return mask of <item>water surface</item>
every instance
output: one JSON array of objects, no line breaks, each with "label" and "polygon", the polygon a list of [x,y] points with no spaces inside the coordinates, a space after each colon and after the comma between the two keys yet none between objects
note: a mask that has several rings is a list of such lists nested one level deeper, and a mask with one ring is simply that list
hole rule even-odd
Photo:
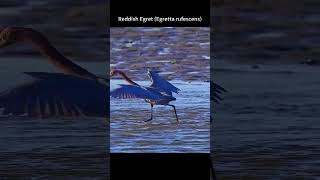
[{"label": "water surface", "polygon": [[[106,179],[108,175],[108,158],[107,154],[109,150],[108,125],[105,118],[64,118],[34,119],[26,117],[0,116],[0,177],[16,179],[28,179],[32,177],[43,179],[55,178],[58,179],[72,178],[77,177],[77,179],[90,179],[95,176],[98,179]],[[0,92],[34,80],[22,72],[53,72],[55,71],[45,58],[0,57],[1,64],[0,73],[1,81]],[[102,74],[105,72],[104,63],[88,63],[78,63],[89,70],[98,74]]]},{"label": "water surface", "polygon": [[[120,99],[110,98],[110,107],[111,133],[110,138],[111,152],[118,152],[163,153],[208,153],[210,145],[209,143],[210,137],[210,84],[205,82],[201,82],[169,81],[175,86],[182,90],[178,95],[173,95],[178,99],[170,104],[175,105],[180,122],[181,123],[177,124],[172,107],[168,106],[154,106],[154,113],[153,120],[149,122],[143,122],[150,118],[150,105],[141,99]],[[121,80],[111,80],[111,89],[117,88],[117,84],[126,84]],[[151,84],[147,81],[137,81],[138,84],[145,85]]]}]

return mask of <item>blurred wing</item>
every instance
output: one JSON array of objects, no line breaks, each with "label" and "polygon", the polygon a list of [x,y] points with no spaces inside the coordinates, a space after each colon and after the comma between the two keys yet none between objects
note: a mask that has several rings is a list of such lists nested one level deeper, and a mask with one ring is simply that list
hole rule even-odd
[{"label": "blurred wing", "polygon": [[94,80],[85,79],[69,75],[54,73],[48,73],[32,72],[30,73],[25,73],[35,78],[31,82],[21,85],[3,92],[0,95],[0,106],[3,115],[24,115],[30,117],[46,118],[53,117],[67,117],[88,116],[103,117],[107,115],[107,99],[109,91],[109,87]]},{"label": "blurred wing", "polygon": [[110,92],[110,96],[116,98],[124,99],[133,98],[138,98],[154,100],[158,100],[162,99],[162,96],[158,94],[148,90],[142,87],[134,85],[126,85],[122,84],[120,88],[114,89],[114,90]]},{"label": "blurred wing", "polygon": [[152,82],[151,87],[159,89],[169,95],[172,95],[172,92],[178,93],[181,90],[179,89],[160,76],[154,71],[148,71],[148,74]]},{"label": "blurred wing", "polygon": [[221,98],[221,94],[225,92],[227,92],[224,88],[217,84],[211,81],[211,93],[212,99],[214,102],[219,103],[219,101],[224,100]]}]

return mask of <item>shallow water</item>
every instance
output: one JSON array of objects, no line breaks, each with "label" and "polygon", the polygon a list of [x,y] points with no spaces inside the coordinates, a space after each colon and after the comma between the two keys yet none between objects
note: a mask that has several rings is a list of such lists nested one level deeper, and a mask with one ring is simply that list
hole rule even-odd
[{"label": "shallow water", "polygon": [[[179,94],[173,96],[178,99],[170,104],[176,105],[177,113],[180,121],[177,125],[172,107],[166,106],[154,106],[154,113],[153,120],[149,122],[143,122],[150,117],[150,105],[143,100],[139,99],[120,99],[110,98],[110,118],[111,122],[110,131],[110,144],[111,152],[127,152],[131,153],[135,152],[146,153],[208,153],[210,146],[209,142],[210,140],[210,84],[205,82],[169,81],[175,86],[182,90]],[[117,84],[126,84],[121,80],[111,80],[111,89],[117,88]],[[151,84],[145,81],[137,81],[138,84],[145,85]]]},{"label": "shallow water", "polygon": [[[213,46],[212,51],[214,58],[211,68],[214,76],[213,80],[219,83],[229,90],[225,95],[225,100],[220,104],[215,106],[215,115],[212,127],[212,150],[214,157],[217,178],[222,180],[237,179],[319,179],[320,175],[319,134],[320,101],[319,40],[319,1],[315,0],[298,1],[284,0],[280,1],[274,0],[233,1],[229,0],[215,0],[211,12],[213,28],[211,41]],[[308,60],[312,62],[307,65]]]},{"label": "shallow water", "polygon": [[[108,138],[109,132],[107,131],[108,125],[104,118],[96,119],[49,119],[45,120],[22,118],[0,117],[0,179],[109,179],[109,171]],[[107,67],[108,45],[107,41],[108,31],[106,27],[107,19],[107,8],[105,0],[97,0],[88,2],[87,0],[68,1],[62,0],[38,0],[34,1],[10,0],[0,0],[1,28],[8,26],[18,26],[31,27],[44,33],[56,48],[69,58],[75,61],[87,69],[96,74],[105,75]],[[56,71],[48,63],[45,57],[41,56],[34,47],[25,43],[18,43],[7,47],[0,49],[0,91],[30,80],[32,79],[21,72],[52,72]],[[89,63],[94,61],[98,63]]]},{"label": "shallow water", "polygon": [[[128,100],[111,99],[110,105],[111,111],[111,152],[159,152],[170,153],[209,152],[209,128],[210,106],[209,83],[204,82],[210,80],[210,29],[206,27],[128,27],[124,28],[110,28],[110,35],[111,55],[110,64],[110,68],[122,70],[131,78],[138,81],[139,83],[148,85],[150,82],[142,81],[147,78],[147,68],[155,69],[160,71],[159,75],[173,83],[183,91],[174,97],[178,99],[171,103],[176,106],[178,115],[181,122],[177,125],[172,107],[166,106],[154,106],[154,119],[150,122],[143,122],[150,117],[150,105],[141,100],[132,99]],[[117,84],[125,83],[116,79],[111,79],[111,89]]]},{"label": "shallow water", "polygon": [[[96,178],[99,179],[107,179],[109,173],[108,168],[108,163],[109,139],[108,124],[105,118],[100,118],[64,119],[60,118],[44,119],[32,119],[25,117],[20,117],[0,116],[0,178],[23,179],[35,178],[46,179],[63,179],[67,178],[88,179]],[[1,92],[5,90],[32,80],[33,79],[22,72],[53,72],[54,70],[44,58],[22,58],[17,57],[13,58],[5,57],[0,57],[1,64],[0,73],[1,80],[0,89]],[[79,64],[92,72],[99,74],[105,73],[105,63],[94,63],[83,63]]]},{"label": "shallow water", "polygon": [[128,73],[129,76],[137,80],[144,80],[147,67],[161,71],[161,75],[167,79],[177,79],[187,81],[208,81],[210,77],[210,28],[206,27],[153,27],[123,27],[119,28],[110,28],[110,43],[111,49],[110,68],[118,69]]},{"label": "shallow water", "polygon": [[251,69],[249,65],[217,64],[215,73],[216,81],[222,81],[225,88],[230,92],[225,94],[224,99],[219,105],[215,104],[214,121],[212,126],[212,136],[211,149],[214,157],[216,173],[219,179],[315,179],[320,176],[319,172],[319,140],[320,94],[319,71],[317,67],[302,65],[261,65],[259,69]]},{"label": "shallow water", "polygon": [[[281,92],[288,82],[293,92],[296,88],[292,80],[299,76],[300,85],[310,89],[303,95],[293,93],[287,98],[296,97],[290,100],[292,104],[276,102],[275,108],[266,108],[260,104],[255,108],[252,104],[245,107],[248,102],[248,93],[254,90],[263,91],[265,87],[270,90],[273,84],[266,84],[259,88],[263,81],[252,80],[248,81],[247,77],[256,76],[253,72],[241,74],[233,68],[226,73],[212,71],[215,75],[214,80],[225,86],[234,96],[226,95],[223,103],[216,105],[215,131],[215,163],[218,179],[315,179],[319,176],[319,142],[318,131],[319,103],[300,105],[307,100],[316,100],[320,88],[318,78],[320,74],[298,73],[288,80],[289,74],[277,73],[271,76],[265,74],[264,82],[271,82],[275,79],[282,87],[268,96],[254,93],[257,100],[250,96],[251,102],[258,102],[267,98],[273,98],[269,103],[280,97],[286,97]],[[319,0],[291,1],[287,0],[279,1],[272,0],[246,1],[215,0],[211,11],[213,30],[212,39],[214,47],[212,53],[216,57],[215,61],[228,61],[233,60],[240,63],[248,62],[253,64],[271,62],[280,63],[284,62],[297,63],[309,58],[318,60],[319,54]],[[105,61],[106,43],[104,39],[106,19],[104,15],[106,11],[102,11],[102,16],[88,16],[80,12],[80,16],[70,17],[68,11],[77,6],[88,7],[88,0],[73,1],[57,0],[38,1],[2,0],[0,10],[2,25],[25,25],[40,28],[59,44],[58,49],[63,50],[73,55],[76,47],[76,54],[89,54],[88,59],[78,55],[80,60],[95,60]],[[108,162],[103,160],[104,156],[86,157],[75,155],[69,151],[62,151],[57,154],[46,153],[32,155],[30,150],[25,153],[10,153],[1,152],[1,175],[11,175],[12,179],[32,177],[42,179],[48,177],[55,172],[51,177],[58,179],[87,177],[87,179],[108,177],[97,175],[106,169],[98,164]],[[16,54],[18,48],[10,47],[2,50],[11,55],[29,56],[31,51],[23,51]],[[48,164],[44,167],[41,162],[51,158],[54,163]],[[20,121],[7,120],[13,126],[18,126]],[[296,125],[288,128],[288,121]],[[62,139],[57,139],[58,144],[63,144]],[[35,137],[29,145],[38,141]],[[266,111],[260,115],[260,119],[256,117],[262,111]],[[103,24],[95,29],[95,24]],[[8,144],[9,139],[0,144]],[[98,0],[97,2],[105,3],[105,0]],[[260,127],[256,129],[255,125],[260,123]],[[271,117],[267,112],[274,113]],[[100,12],[95,7],[94,12]],[[5,80],[0,83],[10,83]],[[248,120],[248,114],[253,116]],[[229,69],[225,66],[218,68]],[[16,71],[14,68],[7,71]],[[19,143],[23,144],[24,138]],[[305,95],[311,92],[310,96]],[[30,121],[36,123],[40,121]]]},{"label": "shallow water", "polygon": [[37,119],[0,117],[0,161],[0,178],[25,179],[35,177],[43,179],[54,178],[60,179],[61,178],[65,179],[67,173],[69,178],[76,176],[81,179],[89,179],[93,177],[104,179],[108,176],[107,165],[107,150],[106,145],[107,137],[105,133],[107,124],[104,119],[49,119],[43,120]]}]

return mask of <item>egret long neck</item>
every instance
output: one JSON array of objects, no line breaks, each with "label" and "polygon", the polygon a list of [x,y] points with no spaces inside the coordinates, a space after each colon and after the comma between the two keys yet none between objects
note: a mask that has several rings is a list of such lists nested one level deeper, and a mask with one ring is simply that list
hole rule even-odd
[{"label": "egret long neck", "polygon": [[119,74],[124,80],[130,84],[134,85],[138,85],[139,86],[138,84],[133,81],[128,77],[127,76],[124,72],[120,71],[118,71]]},{"label": "egret long neck", "polygon": [[96,79],[97,77],[93,74],[81,67],[71,61],[65,57],[60,53],[59,53],[57,49],[51,45],[49,41],[40,33],[32,30],[30,30],[25,33],[24,34],[24,41],[30,42],[35,45],[44,56],[48,57],[50,63],[54,65],[59,71],[64,73],[88,78],[92,78]]}]

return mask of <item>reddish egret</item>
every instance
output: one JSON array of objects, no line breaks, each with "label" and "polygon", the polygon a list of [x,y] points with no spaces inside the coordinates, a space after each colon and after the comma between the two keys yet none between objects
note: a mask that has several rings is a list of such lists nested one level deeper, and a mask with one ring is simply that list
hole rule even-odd
[{"label": "reddish egret", "polygon": [[29,117],[37,117],[41,118],[67,116],[65,117],[86,116],[90,116],[103,117],[107,115],[107,99],[109,91],[108,82],[105,78],[99,77],[82,68],[65,57],[54,48],[44,35],[30,28],[16,27],[9,27],[5,28],[0,28],[0,48],[19,42],[31,43],[46,57],[52,65],[58,69],[61,73],[29,72],[25,73],[32,77],[34,81],[20,85],[12,89],[5,91],[0,94],[0,108],[3,109],[2,114],[7,115],[26,115]]},{"label": "reddish egret", "polygon": [[125,81],[129,83],[129,85],[120,84],[120,87],[110,92],[110,96],[116,98],[124,99],[131,98],[138,98],[145,99],[145,101],[151,105],[151,117],[145,122],[153,120],[153,105],[165,105],[173,107],[174,113],[175,113],[176,121],[179,122],[175,106],[169,103],[177,99],[172,96],[172,92],[177,93],[181,90],[179,89],[161,77],[154,71],[148,70],[148,77],[151,79],[152,83],[149,87],[145,87],[138,84],[133,81],[123,72],[119,70],[113,70],[109,73],[111,77],[117,75],[121,76]]},{"label": "reddish egret", "polygon": [[[113,70],[109,73],[111,77],[117,75],[122,76],[120,77],[130,84],[128,85],[121,84],[120,87],[112,91],[110,94],[111,97],[123,99],[132,98],[138,98],[145,99],[145,101],[151,105],[151,118],[145,121],[149,121],[153,119],[153,105],[165,105],[173,107],[177,122],[179,122],[175,106],[168,103],[177,99],[172,96],[172,92],[178,93],[180,90],[169,82],[158,75],[155,71],[150,71],[149,68],[147,73],[152,83],[149,87],[142,86],[133,81],[123,72],[119,70]],[[221,100],[220,94],[227,91],[224,88],[215,83],[211,83],[212,88],[211,89],[212,97],[213,101],[217,103]]]}]

